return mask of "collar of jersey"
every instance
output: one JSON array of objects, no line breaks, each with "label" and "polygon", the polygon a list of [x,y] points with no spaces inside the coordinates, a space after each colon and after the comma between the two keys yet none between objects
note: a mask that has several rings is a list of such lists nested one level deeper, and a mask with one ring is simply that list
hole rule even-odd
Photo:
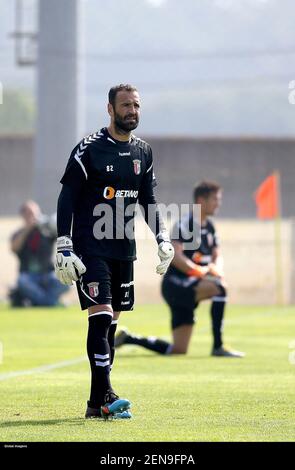
[{"label": "collar of jersey", "polygon": [[134,139],[134,135],[132,133],[128,142],[124,141],[121,141],[116,139],[110,135],[106,127],[102,129],[101,128],[101,132],[107,137],[105,138],[109,138],[115,142],[116,144],[121,146],[126,147],[132,143]]}]

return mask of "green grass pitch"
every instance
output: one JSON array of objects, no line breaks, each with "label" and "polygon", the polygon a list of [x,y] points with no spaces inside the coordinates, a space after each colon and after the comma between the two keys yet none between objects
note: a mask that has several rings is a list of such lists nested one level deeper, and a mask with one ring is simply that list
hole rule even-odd
[{"label": "green grass pitch", "polygon": [[[84,360],[87,325],[86,312],[81,312],[78,307],[58,309],[10,309],[4,306],[0,308],[0,340],[3,346],[3,360],[0,366],[0,441],[194,441],[294,441],[295,433],[294,394],[294,381],[295,367],[290,360],[293,355],[290,343],[295,340],[295,308],[228,306],[225,327],[225,342],[237,349],[246,351],[247,355],[244,359],[211,358],[209,354],[211,347],[211,339],[208,304],[203,304],[198,311],[198,321],[188,355],[175,357],[160,356],[135,346],[126,346],[118,350],[112,376],[114,388],[120,396],[129,398],[133,404],[134,420],[105,422],[83,419],[89,387],[89,375],[88,362]],[[165,305],[151,306],[136,306],[135,311],[122,314],[120,323],[139,333],[169,338],[169,315]],[[63,367],[46,369],[41,367],[76,359],[77,363],[65,363]]]}]

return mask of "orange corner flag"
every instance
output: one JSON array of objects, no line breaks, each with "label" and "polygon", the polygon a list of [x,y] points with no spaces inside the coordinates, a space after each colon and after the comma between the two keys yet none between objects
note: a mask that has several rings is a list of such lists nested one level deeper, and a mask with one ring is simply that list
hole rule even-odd
[{"label": "orange corner flag", "polygon": [[255,200],[257,208],[257,217],[260,219],[273,219],[279,216],[279,176],[278,172],[274,172],[274,173],[266,178],[260,185],[255,193]]}]

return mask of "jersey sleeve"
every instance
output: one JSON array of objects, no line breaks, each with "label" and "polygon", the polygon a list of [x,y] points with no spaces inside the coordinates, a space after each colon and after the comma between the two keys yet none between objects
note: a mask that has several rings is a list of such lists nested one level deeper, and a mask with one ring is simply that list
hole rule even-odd
[{"label": "jersey sleeve", "polygon": [[220,245],[219,238],[216,232],[214,230],[213,241],[213,246],[215,247],[219,247]]},{"label": "jersey sleeve", "polygon": [[154,188],[157,184],[156,178],[154,173],[153,162],[153,157],[151,148],[149,147],[148,151],[148,155],[146,169],[142,179],[141,186],[141,191],[149,191],[150,188]]},{"label": "jersey sleeve", "polygon": [[87,146],[83,144],[83,141],[75,147],[71,154],[69,159],[63,176],[60,181],[61,183],[71,187],[72,189],[77,190],[81,189],[86,182],[88,178],[89,170],[89,150]]},{"label": "jersey sleeve", "polygon": [[210,220],[210,231],[212,235],[213,239],[213,247],[219,247],[220,244],[218,234],[217,236],[216,230],[214,225]]}]

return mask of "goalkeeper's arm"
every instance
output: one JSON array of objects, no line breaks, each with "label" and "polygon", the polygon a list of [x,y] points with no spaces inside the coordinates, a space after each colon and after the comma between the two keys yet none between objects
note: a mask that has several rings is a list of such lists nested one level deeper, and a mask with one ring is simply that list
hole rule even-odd
[{"label": "goalkeeper's arm", "polygon": [[57,241],[57,249],[55,265],[55,271],[58,278],[62,284],[71,285],[73,281],[77,281],[80,276],[87,270],[81,260],[73,253],[73,246],[71,238],[71,228],[74,209],[78,196],[68,185],[63,185],[61,192],[58,199],[57,212],[57,232],[58,236]]},{"label": "goalkeeper's arm", "polygon": [[58,237],[66,236],[71,237],[71,232],[72,220],[76,198],[74,191],[67,185],[63,185],[58,199],[57,210],[57,233]]},{"label": "goalkeeper's arm", "polygon": [[169,235],[159,210],[153,190],[152,186],[150,186],[142,193],[141,191],[139,194],[139,203],[144,216],[146,222],[149,226],[151,230],[154,234],[156,240],[158,244],[158,255],[161,261],[159,265],[157,266],[156,271],[159,275],[165,274],[173,258],[174,254],[174,249],[171,243]]}]

